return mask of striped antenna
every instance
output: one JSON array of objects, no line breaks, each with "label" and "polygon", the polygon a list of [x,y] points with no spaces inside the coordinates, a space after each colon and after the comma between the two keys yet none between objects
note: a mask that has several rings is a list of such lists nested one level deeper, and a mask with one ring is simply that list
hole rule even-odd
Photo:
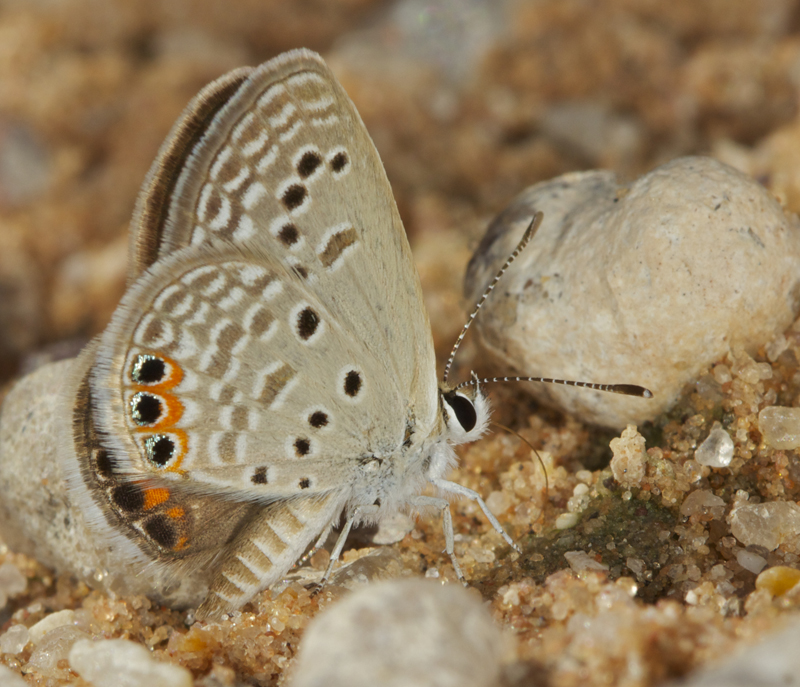
[{"label": "striped antenna", "polygon": [[602,384],[587,382],[557,379],[538,377],[500,377],[480,379],[474,378],[464,382],[455,387],[454,391],[462,388],[481,384],[499,382],[538,382],[556,384],[590,389],[615,393],[625,395],[647,398],[651,398],[653,395],[651,391],[639,385],[625,384]]},{"label": "striped antenna", "polygon": [[[530,241],[540,226],[543,218],[543,214],[540,210],[534,216],[519,243],[491,282],[485,290],[460,333],[455,343],[447,362],[444,371],[443,380],[446,385],[453,361],[461,343],[472,323],[482,306],[501,278],[506,271]],[[466,383],[470,385],[473,383]]]}]

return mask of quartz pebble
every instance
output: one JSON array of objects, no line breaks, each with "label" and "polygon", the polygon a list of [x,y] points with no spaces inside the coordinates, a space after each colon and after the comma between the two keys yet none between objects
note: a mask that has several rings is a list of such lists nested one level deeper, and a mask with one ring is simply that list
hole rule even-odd
[{"label": "quartz pebble", "polygon": [[72,625],[75,621],[75,614],[73,610],[66,609],[47,615],[29,629],[30,640],[36,645],[47,634],[57,628],[66,625]]},{"label": "quartz pebble", "polygon": [[771,406],[762,409],[758,415],[758,424],[766,444],[774,448],[783,450],[796,448],[800,447],[800,408],[775,406]]},{"label": "quartz pebble", "polygon": [[738,551],[736,555],[737,562],[745,569],[755,574],[757,574],[761,572],[767,564],[767,560],[761,556],[757,554],[743,549]]},{"label": "quartz pebble", "polygon": [[23,650],[29,641],[29,632],[27,627],[21,624],[11,625],[7,631],[0,636],[0,653],[11,654],[16,654]]},{"label": "quartz pebble", "polygon": [[644,478],[646,471],[646,461],[645,440],[633,425],[629,425],[622,433],[620,437],[611,440],[610,445],[613,455],[610,465],[613,476],[622,486],[639,486]]},{"label": "quartz pebble", "polygon": [[591,570],[608,571],[608,566],[596,560],[595,558],[583,551],[571,551],[563,553],[565,558],[573,571],[579,573]]},{"label": "quartz pebble", "polygon": [[146,648],[129,640],[119,639],[96,641],[85,639],[75,642],[69,654],[69,666],[80,676],[95,687],[190,687],[193,683],[191,673],[181,666],[156,661]]},{"label": "quartz pebble", "polygon": [[744,546],[755,545],[761,546],[771,551],[786,542],[795,543],[800,542],[800,506],[792,502],[777,501],[758,504],[752,504],[746,503],[734,508],[729,517],[732,533]]},{"label": "quartz pebble", "polygon": [[13,671],[5,665],[0,664],[0,684],[4,687],[28,687],[28,683],[17,673]]},{"label": "quartz pebble", "polygon": [[34,647],[26,667],[26,672],[34,671],[43,676],[56,679],[66,679],[69,675],[69,669],[67,665],[67,659],[74,644],[80,640],[88,640],[88,635],[73,625],[62,625],[52,630],[42,637],[40,641],[34,642]]},{"label": "quartz pebble", "polygon": [[757,578],[755,584],[756,588],[760,590],[765,590],[774,596],[781,596],[797,585],[800,581],[800,570],[786,566],[775,566],[762,571]]},{"label": "quartz pebble", "polygon": [[499,683],[503,641],[500,632],[477,596],[459,586],[414,579],[378,583],[357,591],[320,614],[309,624],[299,648],[291,687],[394,687],[418,685],[459,685],[465,687],[491,686]]},{"label": "quartz pebble", "polygon": [[695,514],[709,511],[716,516],[721,517],[725,506],[725,502],[721,497],[717,496],[709,490],[702,490],[698,489],[689,494],[683,502],[680,509],[681,516],[690,517]]},{"label": "quartz pebble", "polygon": [[640,384],[652,390],[655,398],[645,399],[544,384],[528,385],[535,397],[562,408],[590,422],[617,428],[651,419],[670,407],[688,382],[738,344],[751,353],[787,328],[795,318],[800,280],[800,222],[786,214],[765,187],[734,169],[710,158],[692,157],[671,161],[625,186],[609,171],[571,173],[529,188],[493,221],[470,263],[465,280],[466,301],[474,302],[514,248],[537,210],[545,214],[538,233],[503,278],[502,287],[494,292],[475,323],[480,343],[489,355],[494,373],[536,375],[597,382]]},{"label": "quartz pebble", "polygon": [[719,422],[714,422],[708,436],[700,445],[695,452],[695,459],[698,464],[716,468],[721,468],[729,466],[732,460],[734,452],[734,443],[727,431],[723,428]]}]

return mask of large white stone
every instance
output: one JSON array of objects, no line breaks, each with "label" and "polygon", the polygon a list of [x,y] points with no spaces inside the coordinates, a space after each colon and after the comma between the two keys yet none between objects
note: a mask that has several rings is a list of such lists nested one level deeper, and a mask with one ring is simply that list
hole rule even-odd
[{"label": "large white stone", "polygon": [[630,184],[619,183],[611,171],[594,171],[570,174],[530,187],[493,221],[471,261],[464,283],[467,300],[474,303],[521,237],[536,211],[545,213],[540,230],[494,292],[476,321],[478,338],[493,360],[492,374],[522,374],[599,382],[640,384],[652,390],[655,398],[643,399],[543,384],[529,385],[536,396],[592,422],[618,428],[650,419],[669,408],[685,385],[737,343],[751,352],[787,327],[794,319],[800,300],[800,224],[795,216],[788,216],[764,187],[732,168],[707,157],[680,158],[654,170]]},{"label": "large white stone", "polygon": [[462,687],[489,687],[500,683],[503,642],[500,632],[478,598],[461,587],[414,579],[377,583],[357,591],[320,614],[308,627],[302,640],[290,687],[416,687],[420,685],[458,685]]}]

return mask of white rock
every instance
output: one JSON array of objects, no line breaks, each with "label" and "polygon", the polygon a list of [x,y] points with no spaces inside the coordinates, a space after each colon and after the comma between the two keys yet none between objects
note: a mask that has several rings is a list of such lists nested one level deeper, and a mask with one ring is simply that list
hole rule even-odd
[{"label": "white rock", "polygon": [[688,495],[681,505],[680,512],[682,516],[689,517],[697,513],[702,513],[710,510],[714,516],[722,516],[725,505],[725,501],[721,497],[717,496],[710,490],[702,490],[698,489]]},{"label": "white rock", "polygon": [[771,406],[763,409],[759,412],[758,419],[759,428],[762,433],[765,443],[773,448],[784,450],[800,447],[800,408],[775,406]]},{"label": "white rock", "polygon": [[612,439],[609,444],[613,454],[610,465],[613,476],[619,483],[625,486],[639,486],[646,475],[646,461],[645,440],[634,425],[629,425],[622,433],[620,437]]},{"label": "white rock", "polygon": [[309,625],[301,642],[291,682],[292,687],[415,687],[421,685],[457,685],[465,687],[491,686],[499,683],[503,638],[480,600],[460,586],[414,579],[377,583],[355,592],[317,616]]},{"label": "white rock", "polygon": [[734,452],[734,443],[727,431],[722,428],[721,423],[714,422],[708,436],[695,451],[695,459],[699,464],[715,468],[727,467],[731,463]]},{"label": "white rock", "polygon": [[745,569],[755,574],[760,573],[766,566],[768,561],[758,554],[742,549],[737,552],[736,557],[738,563]]},{"label": "white rock", "polygon": [[26,683],[22,676],[4,665],[0,664],[0,684],[4,687],[28,687],[28,683]]},{"label": "white rock", "polygon": [[73,610],[67,609],[49,614],[29,628],[29,635],[30,641],[34,644],[38,644],[46,634],[61,626],[74,624],[75,620],[75,614]]},{"label": "white rock", "polygon": [[671,406],[684,386],[736,344],[751,352],[784,330],[795,319],[800,291],[800,222],[787,215],[764,187],[734,169],[708,158],[681,158],[662,166],[628,185],[619,184],[612,172],[596,171],[569,174],[529,188],[493,221],[469,265],[465,282],[467,301],[474,302],[511,252],[537,210],[545,213],[541,228],[487,302],[475,324],[481,343],[493,360],[492,373],[538,375],[597,382],[641,384],[654,391],[650,400],[542,384],[530,384],[532,394],[592,422],[617,428],[651,419]]},{"label": "white rock", "polygon": [[571,551],[563,553],[565,558],[573,571],[577,573],[583,572],[589,570],[608,571],[608,566],[596,560],[584,551]]},{"label": "white rock", "polygon": [[0,653],[12,654],[16,654],[22,651],[29,641],[29,631],[26,626],[19,624],[14,624],[0,637]]},{"label": "white rock", "polygon": [[734,508],[728,518],[731,526],[731,531],[735,538],[746,546],[757,545],[772,551],[785,542],[797,542],[800,532],[800,506],[792,502],[777,501],[758,504],[745,503]]},{"label": "white rock", "polygon": [[25,668],[25,672],[35,672],[45,677],[66,680],[69,676],[69,671],[67,665],[67,659],[74,644],[79,641],[88,639],[88,635],[73,625],[61,625],[48,632],[34,647],[28,662]]},{"label": "white rock", "polygon": [[145,647],[128,640],[120,639],[98,641],[84,640],[76,642],[69,654],[69,666],[81,677],[95,687],[191,687],[193,680],[190,672],[183,667],[168,663],[157,662]]}]

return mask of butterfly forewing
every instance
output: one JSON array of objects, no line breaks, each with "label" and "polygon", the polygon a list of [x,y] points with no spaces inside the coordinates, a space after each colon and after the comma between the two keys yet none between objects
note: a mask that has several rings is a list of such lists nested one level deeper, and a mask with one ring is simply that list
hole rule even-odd
[{"label": "butterfly forewing", "polygon": [[353,104],[323,61],[313,53],[301,50],[288,53],[254,70],[207,128],[201,141],[194,147],[176,183],[159,253],[163,256],[179,248],[218,239],[264,246],[265,251],[290,267],[298,280],[306,281],[343,328],[358,336],[390,366],[394,385],[415,402],[418,421],[432,423],[436,408],[435,363],[427,313],[420,307],[421,289],[404,231],[381,160]]}]

